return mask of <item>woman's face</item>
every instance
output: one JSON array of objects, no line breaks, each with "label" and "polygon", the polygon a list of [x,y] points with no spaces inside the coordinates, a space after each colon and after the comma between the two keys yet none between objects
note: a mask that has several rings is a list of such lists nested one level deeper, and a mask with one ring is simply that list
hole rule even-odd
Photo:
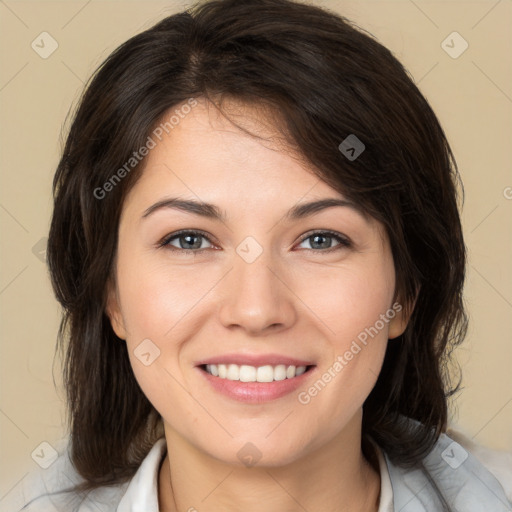
[{"label": "woman's face", "polygon": [[[115,291],[110,294],[108,312],[117,335],[126,340],[131,365],[142,390],[163,418],[167,435],[227,463],[284,465],[334,440],[360,420],[361,406],[377,380],[389,338],[399,336],[406,326],[398,304],[394,302],[395,272],[388,239],[382,225],[359,211],[357,205],[343,203],[344,197],[317,177],[287,151],[274,149],[241,131],[201,101],[160,139],[153,137],[155,145],[148,153],[145,169],[125,201],[120,219]],[[239,115],[233,120],[259,135],[271,135],[254,109],[230,103]],[[322,200],[341,201],[337,206],[304,208],[306,204]],[[199,205],[178,208],[175,198]]]}]

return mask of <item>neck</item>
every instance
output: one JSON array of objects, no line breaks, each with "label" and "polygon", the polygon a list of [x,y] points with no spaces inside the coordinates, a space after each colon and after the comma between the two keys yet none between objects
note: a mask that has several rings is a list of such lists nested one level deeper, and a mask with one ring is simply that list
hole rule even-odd
[{"label": "neck", "polygon": [[361,449],[360,422],[356,422],[356,429],[352,424],[328,443],[287,465],[276,467],[239,467],[219,461],[196,449],[175,432],[166,427],[166,443],[173,448],[168,452],[161,466],[159,477],[159,502],[161,512],[196,511],[212,512],[217,510],[253,512],[264,510],[279,510],[285,512],[324,510],[339,512],[378,512],[380,489],[380,476],[377,468],[371,465],[364,457]]}]

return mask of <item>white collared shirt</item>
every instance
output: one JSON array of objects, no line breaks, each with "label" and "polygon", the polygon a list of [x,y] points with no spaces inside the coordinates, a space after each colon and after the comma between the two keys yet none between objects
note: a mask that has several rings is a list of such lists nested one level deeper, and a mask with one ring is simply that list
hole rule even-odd
[{"label": "white collared shirt", "polygon": [[[72,466],[66,451],[67,439],[61,440],[58,459],[46,470],[35,470],[25,476],[0,502],[0,512],[159,512],[158,503],[158,487],[159,469],[167,450],[165,438],[161,437],[154,445],[143,461],[135,474],[129,482],[111,487],[103,487],[93,490],[85,498],[63,491],[81,479]],[[474,443],[460,432],[450,429],[449,435],[471,452],[494,474],[503,487],[508,498],[512,502],[512,453],[491,450]],[[381,480],[381,489],[378,512],[393,512],[393,492],[386,462],[380,449],[376,446]]]}]

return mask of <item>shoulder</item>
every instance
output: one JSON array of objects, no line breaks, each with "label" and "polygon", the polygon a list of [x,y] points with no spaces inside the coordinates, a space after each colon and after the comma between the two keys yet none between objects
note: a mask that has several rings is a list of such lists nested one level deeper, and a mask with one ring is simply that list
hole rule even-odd
[{"label": "shoulder", "polygon": [[439,510],[463,510],[467,512],[510,512],[512,508],[512,497],[510,491],[512,479],[512,466],[510,462],[510,454],[489,449],[479,445],[453,427],[441,435],[429,453],[420,461],[412,467],[406,468],[393,464],[385,452],[384,453],[393,493],[394,508],[403,512]]},{"label": "shoulder", "polygon": [[512,451],[503,451],[491,449],[475,442],[464,432],[457,426],[452,426],[446,430],[446,435],[456,442],[468,452],[475,456],[484,467],[491,472],[501,485],[509,501],[512,501]]},{"label": "shoulder", "polygon": [[123,495],[128,483],[112,486],[102,487],[86,493],[79,493],[73,488],[84,480],[72,465],[68,452],[69,438],[65,437],[55,444],[56,453],[51,463],[45,468],[35,469],[26,474],[22,479],[0,502],[0,508],[5,511],[14,512],[104,512],[113,511]]}]

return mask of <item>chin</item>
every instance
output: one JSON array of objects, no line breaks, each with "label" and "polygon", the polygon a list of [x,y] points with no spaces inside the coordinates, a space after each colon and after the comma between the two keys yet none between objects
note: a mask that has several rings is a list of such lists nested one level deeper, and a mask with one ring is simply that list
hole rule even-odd
[{"label": "chin", "polygon": [[265,435],[255,436],[253,437],[245,436],[241,438],[230,440],[230,443],[219,443],[213,450],[211,446],[207,451],[214,458],[226,464],[241,467],[277,468],[291,464],[302,458],[305,454],[305,447],[303,442],[298,441],[290,445],[290,439],[285,445],[283,439],[279,439],[273,440],[265,439]]}]

